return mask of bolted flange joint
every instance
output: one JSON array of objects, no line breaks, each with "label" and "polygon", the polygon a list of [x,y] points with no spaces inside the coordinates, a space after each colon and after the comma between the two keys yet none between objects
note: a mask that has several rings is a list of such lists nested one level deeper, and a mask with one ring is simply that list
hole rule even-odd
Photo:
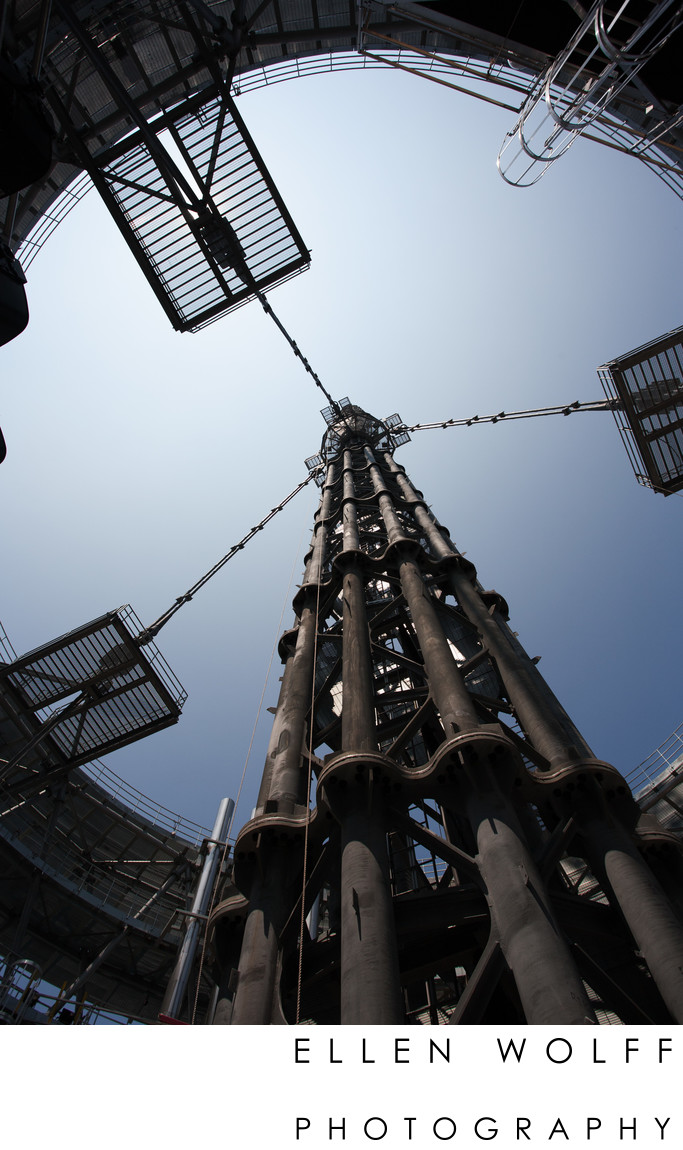
[{"label": "bolted flange joint", "polygon": [[609,763],[592,758],[583,758],[576,762],[543,772],[529,772],[528,777],[531,796],[535,792],[541,802],[549,802],[561,817],[580,812],[584,808],[594,815],[596,802],[604,812],[612,814],[629,829],[634,828],[641,813],[626,781],[619,771]]},{"label": "bolted flange joint", "polygon": [[494,590],[480,592],[480,597],[490,615],[497,611],[505,621],[509,621],[509,610],[508,603],[502,595]]},{"label": "bolted flange joint", "polygon": [[545,788],[550,789],[559,796],[572,793],[589,785],[595,785],[605,797],[617,800],[631,797],[631,792],[625,779],[615,767],[607,762],[592,758],[584,758],[579,761],[539,773],[533,773],[529,776]]},{"label": "bolted flange joint", "polygon": [[441,784],[449,784],[476,788],[479,781],[479,773],[484,767],[502,775],[501,781],[505,781],[510,786],[522,786],[528,772],[523,760],[516,748],[498,724],[485,724],[472,731],[459,734],[441,744],[429,762],[429,776]]},{"label": "bolted flange joint", "polygon": [[673,854],[683,858],[683,843],[678,835],[665,829],[656,818],[647,814],[641,814],[633,832],[636,844],[645,858],[669,857]]},{"label": "bolted flange joint", "polygon": [[350,806],[362,801],[370,793],[373,799],[387,801],[402,791],[405,781],[405,771],[395,762],[379,752],[360,751],[356,752],[342,752],[331,757],[325,764],[318,777],[317,795],[320,806],[329,809],[336,819],[341,819]]},{"label": "bolted flange joint", "polygon": [[239,951],[243,934],[249,911],[249,902],[242,894],[235,894],[223,900],[214,907],[209,916],[206,928],[206,938],[212,946],[221,965],[229,961],[236,967],[239,957]]},{"label": "bolted flange joint", "polygon": [[305,807],[301,807],[290,815],[278,811],[262,813],[251,819],[240,831],[234,846],[234,881],[239,890],[248,898],[256,875],[265,873],[270,861],[275,854],[286,859],[294,874],[298,869],[303,855],[304,839],[307,822],[309,822],[309,835],[317,822],[316,811],[308,812]]}]

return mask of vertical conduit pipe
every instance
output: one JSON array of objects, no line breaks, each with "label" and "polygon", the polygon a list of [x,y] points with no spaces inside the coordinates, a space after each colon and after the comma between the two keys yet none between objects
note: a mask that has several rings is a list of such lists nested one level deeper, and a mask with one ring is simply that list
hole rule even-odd
[{"label": "vertical conduit pipe", "polygon": [[173,971],[169,980],[159,1013],[159,1021],[178,1021],[195,957],[200,934],[200,920],[206,915],[228,830],[235,804],[231,798],[223,798],[219,807],[194,897],[189,920]]}]

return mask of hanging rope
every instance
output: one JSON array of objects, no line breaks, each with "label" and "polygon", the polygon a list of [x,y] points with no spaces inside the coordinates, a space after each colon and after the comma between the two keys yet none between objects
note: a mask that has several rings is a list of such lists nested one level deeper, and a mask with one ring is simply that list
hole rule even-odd
[{"label": "hanging rope", "polygon": [[592,411],[614,411],[618,403],[611,400],[600,400],[583,403],[576,401],[570,404],[538,409],[530,409],[513,412],[502,411],[494,415],[476,416],[465,419],[452,419],[431,423],[416,424],[411,426],[401,425],[394,430],[412,432],[419,430],[433,429],[460,426],[471,426],[477,423],[496,423],[502,420],[516,420],[526,418],[535,418],[554,415],[560,415],[567,416],[579,411],[585,412]]},{"label": "hanging rope", "polygon": [[236,544],[206,573],[182,595],[178,597],[173,605],[152,624],[143,630],[137,638],[138,646],[144,646],[154,639],[161,629],[185,604],[191,601],[196,593],[216,574],[259,532],[313,479],[320,469],[316,468],[300,483],[277,505]]}]

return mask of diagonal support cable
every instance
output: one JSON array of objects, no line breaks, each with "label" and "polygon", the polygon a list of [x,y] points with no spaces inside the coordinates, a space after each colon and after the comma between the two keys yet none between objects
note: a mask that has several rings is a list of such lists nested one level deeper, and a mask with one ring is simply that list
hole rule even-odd
[{"label": "diagonal support cable", "polygon": [[337,414],[341,414],[338,404],[332,397],[322,383],[316,372],[312,368],[310,364],[273,310],[264,293],[259,290],[253,282],[250,286],[255,293],[264,310],[272,319],[289,344],[295,354],[301,361],[305,369],[311,376]]},{"label": "diagonal support cable", "polygon": [[286,340],[294,353],[302,363],[305,369],[312,377],[316,385],[323,393],[337,415],[341,416],[342,413],[338,403],[332,397],[296,343],[274,311],[265,294],[260,288],[246,261],[238,238],[226,221],[221,219],[220,226],[228,243],[229,260],[232,266],[249,290],[259,301],[263,309],[270,317]]},{"label": "diagonal support cable", "polygon": [[216,574],[259,532],[311,481],[320,469],[316,468],[287,495],[284,499],[267,513],[261,521],[249,530],[238,543],[234,544],[226,554],[208,571],[182,595],[177,598],[172,606],[159,617],[156,621],[142,631],[137,638],[138,646],[144,646],[153,640],[162,628],[185,604],[191,601],[196,593]]},{"label": "diagonal support cable", "polygon": [[[181,596],[152,624],[141,632],[137,640],[140,646],[144,646],[155,638],[164,625],[231,559],[314,478],[320,469],[315,467],[304,480],[300,483],[235,545],[207,572]],[[502,411],[495,415],[475,416],[468,419],[451,419],[440,422],[400,426],[399,430],[412,431],[459,426],[470,426],[476,423],[495,423],[503,419],[511,420],[561,414],[565,416],[578,411],[613,411],[616,403],[613,399],[583,403],[576,401],[568,405],[506,413]],[[256,288],[256,293],[265,311],[269,314],[335,410],[338,410],[338,404],[334,401],[273,311],[264,294]]]},{"label": "diagonal support cable", "polygon": [[496,414],[482,416],[476,415],[472,417],[411,425],[400,425],[396,430],[411,432],[419,430],[433,429],[460,426],[471,426],[478,423],[496,423],[503,420],[507,421],[556,415],[567,416],[576,412],[603,411],[613,411],[621,405],[618,400],[609,399],[585,402],[575,401],[569,404],[537,409],[529,409],[512,412],[502,411]]}]

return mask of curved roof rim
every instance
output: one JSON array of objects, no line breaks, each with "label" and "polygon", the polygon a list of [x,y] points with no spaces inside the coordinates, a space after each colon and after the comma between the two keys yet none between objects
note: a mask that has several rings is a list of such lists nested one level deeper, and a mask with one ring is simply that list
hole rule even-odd
[{"label": "curved roof rim", "polygon": [[[468,95],[462,84],[463,79],[473,88],[503,87],[523,95],[528,92],[547,61],[538,53],[524,49],[514,58],[511,50],[491,64],[490,46],[483,41],[478,50],[473,42],[468,43],[468,54],[443,44],[435,56],[426,55],[413,45],[402,48],[378,48],[383,54],[359,52],[354,49],[355,32],[347,29],[342,43],[341,29],[317,29],[322,35],[315,46],[308,48],[308,30],[286,31],[288,49],[298,49],[295,55],[283,55],[281,44],[276,46],[280,54],[272,60],[243,62],[236,67],[232,90],[235,97],[289,80],[341,71],[398,68],[444,83],[448,75],[462,82],[452,86]],[[58,163],[45,181],[21,193],[12,247],[26,269],[54,230],[92,185],[81,169],[66,163]],[[660,143],[651,166],[680,195],[676,174],[667,173],[667,163],[680,167],[680,158]],[[196,70],[193,78],[195,98],[200,105],[216,96],[216,84],[204,69]],[[604,135],[617,137],[619,130],[638,133],[640,126],[635,108],[631,114],[624,108]],[[188,97],[179,98],[177,92],[170,91],[166,112],[186,104]],[[341,36],[321,53],[319,44],[336,31]],[[114,113],[111,119],[124,125],[123,114]],[[99,11],[106,13],[110,5],[102,3]],[[131,129],[127,125],[117,138],[121,138]],[[116,129],[113,124],[112,143],[117,139]],[[468,93],[476,97],[483,95],[475,90]]]}]

